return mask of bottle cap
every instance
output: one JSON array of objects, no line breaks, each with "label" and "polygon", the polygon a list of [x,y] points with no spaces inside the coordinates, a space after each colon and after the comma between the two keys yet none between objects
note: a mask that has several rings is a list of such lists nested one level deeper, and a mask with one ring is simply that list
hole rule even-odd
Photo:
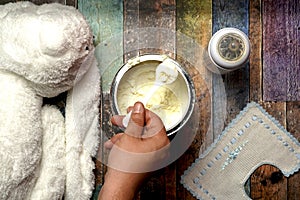
[{"label": "bottle cap", "polygon": [[223,28],[215,33],[212,37],[209,43],[208,50],[209,56],[212,61],[220,70],[227,71],[231,71],[239,68],[243,66],[248,59],[250,54],[250,42],[246,34],[238,29],[234,28]]}]

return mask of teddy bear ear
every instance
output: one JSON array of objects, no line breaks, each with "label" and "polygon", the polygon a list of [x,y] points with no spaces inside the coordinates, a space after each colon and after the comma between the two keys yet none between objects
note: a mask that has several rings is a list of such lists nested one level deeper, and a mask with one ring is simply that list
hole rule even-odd
[{"label": "teddy bear ear", "polygon": [[53,20],[48,20],[42,19],[43,23],[40,26],[39,38],[40,42],[40,48],[42,53],[46,55],[53,56],[57,57],[63,55],[68,49],[69,43],[64,33],[64,28],[55,21]]}]

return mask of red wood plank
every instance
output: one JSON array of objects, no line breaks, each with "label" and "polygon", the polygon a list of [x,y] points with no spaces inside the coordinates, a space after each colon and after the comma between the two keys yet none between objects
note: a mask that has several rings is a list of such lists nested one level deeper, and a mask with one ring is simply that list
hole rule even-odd
[{"label": "red wood plank", "polygon": [[251,51],[249,61],[250,65],[249,70],[250,68],[250,82],[249,97],[250,101],[255,101],[257,102],[262,100],[262,55],[261,57],[262,51],[262,34],[261,11],[261,1],[259,0],[252,0],[251,2],[250,0],[249,15],[249,38],[251,45]]},{"label": "red wood plank", "polygon": [[267,101],[293,101],[300,100],[300,67],[299,63],[300,49],[299,30],[300,20],[299,16],[300,10],[300,5],[298,0],[277,1],[269,0],[262,0],[263,6],[262,12],[263,16],[263,93],[263,99]]}]

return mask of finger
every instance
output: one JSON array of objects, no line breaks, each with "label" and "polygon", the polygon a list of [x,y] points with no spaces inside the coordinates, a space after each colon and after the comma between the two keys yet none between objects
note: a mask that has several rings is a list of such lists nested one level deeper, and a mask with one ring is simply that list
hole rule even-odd
[{"label": "finger", "polygon": [[133,106],[129,106],[127,109],[127,113],[129,113],[133,108]]},{"label": "finger", "polygon": [[126,127],[125,133],[135,137],[139,137],[140,138],[142,136],[145,123],[145,110],[144,105],[140,102],[136,102],[133,107],[131,117],[128,124],[127,129]]},{"label": "finger", "polygon": [[112,115],[111,122],[112,124],[120,127],[125,127],[123,125],[123,121],[124,115],[114,115],[113,117]]},{"label": "finger", "polygon": [[165,126],[164,125],[160,117],[151,111],[150,110],[146,110],[145,113],[145,121],[146,119],[145,131],[143,137],[150,137],[154,135],[159,133],[163,133],[166,134]]},{"label": "finger", "polygon": [[104,147],[108,149],[111,149],[116,142],[123,136],[123,133],[119,133],[119,134],[114,135],[112,138],[104,143]]}]

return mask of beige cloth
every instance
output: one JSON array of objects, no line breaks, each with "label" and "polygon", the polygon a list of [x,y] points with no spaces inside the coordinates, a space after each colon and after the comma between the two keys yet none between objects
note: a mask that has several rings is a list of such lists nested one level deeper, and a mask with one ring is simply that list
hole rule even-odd
[{"label": "beige cloth", "polygon": [[244,190],[244,185],[254,171],[260,166],[264,164],[270,164],[280,169],[285,176],[289,176],[299,170],[300,166],[300,143],[289,133],[272,117],[260,106],[253,102],[248,104],[246,108],[237,116],[223,132],[220,136],[203,155],[200,156],[185,172],[181,180],[182,184],[196,197],[203,200],[208,199],[235,200],[250,199]]}]

